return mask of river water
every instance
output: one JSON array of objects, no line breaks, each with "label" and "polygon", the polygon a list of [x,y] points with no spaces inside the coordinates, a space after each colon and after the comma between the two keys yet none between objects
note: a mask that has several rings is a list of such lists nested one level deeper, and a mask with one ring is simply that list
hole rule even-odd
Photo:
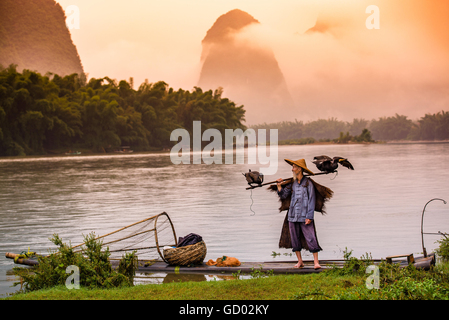
[{"label": "river water", "polygon": [[[255,170],[268,165],[226,164],[188,164],[173,165],[168,154],[141,154],[0,159],[0,295],[16,291],[11,285],[16,280],[12,273],[13,261],[4,257],[5,252],[19,253],[29,249],[45,254],[54,245],[47,239],[56,233],[66,242],[77,244],[82,242],[83,236],[94,231],[98,236],[165,211],[170,215],[179,237],[193,232],[201,235],[207,244],[208,252],[206,259],[215,259],[224,255],[236,257],[242,261],[292,260],[291,251],[278,248],[278,242],[285,213],[279,213],[277,196],[263,188],[252,190],[252,197],[242,173],[250,169]],[[449,172],[445,164],[449,156],[449,144],[435,144],[310,145],[306,146],[280,146],[278,152],[278,170],[276,175],[265,177],[265,181],[291,177],[291,166],[284,162],[284,158],[296,159],[305,158],[310,169],[317,171],[311,161],[316,155],[342,156],[348,158],[355,167],[354,172],[340,167],[338,176],[328,175],[315,177],[316,181],[329,187],[334,191],[334,196],[327,205],[327,215],[315,214],[318,238],[321,246],[320,258],[341,259],[345,248],[352,250],[355,258],[370,252],[373,258],[384,258],[389,255],[422,252],[420,228],[422,208],[431,198],[442,198],[449,201]],[[427,206],[424,222],[424,232],[449,232],[449,206],[440,201],[434,201]],[[439,236],[427,235],[424,240],[428,252],[435,248]],[[273,251],[282,254],[276,257],[271,256]],[[311,258],[311,254],[305,254],[305,258]]]}]

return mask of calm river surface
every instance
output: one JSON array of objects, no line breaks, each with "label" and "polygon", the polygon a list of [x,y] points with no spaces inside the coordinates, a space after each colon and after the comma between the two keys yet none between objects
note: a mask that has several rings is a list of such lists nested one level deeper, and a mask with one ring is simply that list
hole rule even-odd
[{"label": "calm river surface", "polygon": [[[5,252],[19,253],[29,249],[45,254],[54,245],[47,239],[57,232],[64,242],[81,243],[84,236],[93,231],[99,235],[165,211],[171,216],[178,237],[193,232],[201,235],[209,248],[206,259],[215,259],[224,255],[237,257],[240,261],[264,261],[294,259],[289,256],[271,256],[273,251],[283,254],[291,251],[278,248],[278,241],[285,213],[279,213],[277,196],[263,188],[252,190],[254,216],[250,209],[251,199],[242,172],[259,169],[261,165],[238,164],[224,165],[173,165],[168,154],[143,154],[0,159],[0,295],[17,290],[10,287],[16,278],[12,275],[13,261],[5,258]],[[422,252],[420,226],[423,207],[431,198],[442,198],[449,201],[449,172],[445,163],[449,157],[449,144],[434,144],[316,145],[308,146],[279,146],[278,174],[265,177],[265,181],[291,177],[291,167],[282,160],[286,158],[295,159],[305,158],[310,169],[317,171],[311,161],[315,155],[343,156],[348,158],[355,167],[355,172],[341,167],[338,175],[316,176],[316,181],[329,187],[335,192],[333,199],[327,204],[327,216],[315,213],[318,238],[322,249],[319,258],[342,259],[342,252],[347,246],[357,258],[369,251],[374,258],[384,258],[389,255]],[[424,223],[424,232],[449,232],[449,206],[435,200],[427,207]],[[435,242],[440,236],[424,236],[428,253],[437,246]]]}]

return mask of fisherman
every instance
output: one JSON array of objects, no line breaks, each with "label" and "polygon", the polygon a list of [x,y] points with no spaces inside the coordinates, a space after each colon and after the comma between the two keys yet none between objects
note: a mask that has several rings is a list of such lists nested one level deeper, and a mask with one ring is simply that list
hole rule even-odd
[{"label": "fisherman", "polygon": [[318,252],[322,250],[318,243],[314,222],[314,215],[316,198],[314,185],[304,174],[305,171],[310,175],[315,175],[307,167],[304,159],[294,161],[287,159],[283,159],[292,166],[293,182],[286,185],[282,185],[283,178],[276,180],[277,184],[278,194],[281,200],[291,197],[290,207],[288,213],[288,220],[291,242],[293,250],[297,256],[298,262],[294,268],[302,268],[304,265],[301,255],[301,251],[304,247],[301,243],[301,239],[305,240],[308,250],[313,253],[314,261],[314,269],[321,269],[318,258]]}]

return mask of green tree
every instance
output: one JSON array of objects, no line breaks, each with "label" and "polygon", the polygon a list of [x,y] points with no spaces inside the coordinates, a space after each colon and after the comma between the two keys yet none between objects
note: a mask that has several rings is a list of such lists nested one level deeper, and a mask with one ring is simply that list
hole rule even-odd
[{"label": "green tree", "polygon": [[377,140],[401,140],[407,138],[411,130],[413,125],[411,120],[406,118],[407,116],[395,114],[397,115],[394,117],[384,117],[377,120],[373,120],[370,125],[370,130],[374,139]]},{"label": "green tree", "polygon": [[415,140],[442,140],[449,139],[449,112],[442,111],[435,114],[427,114],[419,120],[417,124],[413,126],[411,133],[409,138]]},{"label": "green tree", "polygon": [[115,131],[117,119],[117,111],[118,103],[114,100],[110,102],[104,100],[100,100],[100,96],[96,95],[84,103],[83,130],[84,141],[87,146],[94,149],[96,151],[105,152],[105,148],[117,147],[121,145],[121,141]]},{"label": "green tree", "polygon": [[374,142],[373,138],[372,140],[371,132],[366,128],[365,128],[361,131],[363,132],[359,135],[354,137],[354,141],[359,142]]},{"label": "green tree", "polygon": [[348,130],[350,134],[355,136],[358,133],[362,131],[369,126],[369,122],[368,120],[355,118],[352,123],[348,123]]},{"label": "green tree", "polygon": [[6,69],[0,69],[0,155],[18,155],[42,153],[55,149],[76,147],[89,148],[100,153],[125,143],[139,150],[149,150],[153,148],[165,148],[175,144],[170,139],[171,132],[178,128],[185,128],[191,132],[193,121],[198,120],[202,122],[203,129],[216,128],[223,132],[227,129],[246,128],[243,124],[245,111],[243,106],[237,106],[230,100],[221,96],[223,92],[221,88],[204,92],[201,88],[196,87],[191,91],[180,89],[176,91],[163,81],[151,84],[146,81],[137,90],[133,89],[133,79],[128,82],[124,80],[119,81],[106,77],[98,79],[92,78],[86,84],[85,77],[74,74],[63,77],[50,74],[44,76],[27,70],[21,73],[17,72],[14,65]]},{"label": "green tree", "polygon": [[344,132],[340,132],[339,138],[335,139],[335,142],[341,144],[345,144],[352,140],[352,136],[347,131],[345,135]]}]

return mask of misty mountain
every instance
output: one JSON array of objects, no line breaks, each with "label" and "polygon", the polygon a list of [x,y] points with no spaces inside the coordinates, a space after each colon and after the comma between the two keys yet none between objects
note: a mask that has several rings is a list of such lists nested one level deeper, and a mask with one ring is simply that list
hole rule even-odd
[{"label": "misty mountain", "polygon": [[76,48],[71,39],[70,33],[65,22],[65,14],[61,6],[53,0],[0,0],[0,65],[7,67],[11,64],[16,64],[19,70],[28,69],[37,71],[43,74],[51,72],[62,76],[75,73],[82,74],[83,68]]},{"label": "misty mountain", "polygon": [[285,119],[287,114],[293,109],[294,104],[287,87],[286,82],[272,49],[263,41],[263,33],[260,28],[260,22],[246,12],[236,9],[219,17],[207,33],[202,42],[203,49],[201,59],[203,63],[198,85],[205,90],[221,87],[224,89],[224,95],[237,103],[245,105],[247,123],[258,123],[267,119],[266,114],[277,114],[280,119]]}]

